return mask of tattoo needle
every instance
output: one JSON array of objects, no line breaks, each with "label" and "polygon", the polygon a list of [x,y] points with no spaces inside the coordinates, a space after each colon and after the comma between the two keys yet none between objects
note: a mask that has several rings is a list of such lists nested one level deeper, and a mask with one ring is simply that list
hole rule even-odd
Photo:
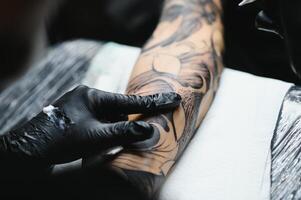
[{"label": "tattoo needle", "polygon": [[239,6],[243,6],[247,4],[255,2],[257,0],[243,0],[240,4],[239,2]]},{"label": "tattoo needle", "polygon": [[98,155],[92,156],[86,159],[85,160],[83,164],[84,167],[87,168],[100,166],[104,163],[109,161],[115,158],[124,148],[121,146],[117,146],[119,147],[114,147],[109,149],[104,152],[103,152]]}]

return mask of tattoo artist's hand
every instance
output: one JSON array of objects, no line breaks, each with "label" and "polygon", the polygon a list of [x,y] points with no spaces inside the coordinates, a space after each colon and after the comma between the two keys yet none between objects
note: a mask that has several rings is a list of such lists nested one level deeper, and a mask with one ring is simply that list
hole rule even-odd
[{"label": "tattoo artist's hand", "polygon": [[31,161],[48,165],[70,162],[88,155],[117,146],[126,145],[152,137],[153,128],[147,122],[128,122],[127,114],[158,112],[163,111],[177,107],[181,100],[180,96],[174,93],[157,94],[150,96],[129,96],[101,91],[83,86],[80,86],[61,97],[58,101],[51,106],[46,107],[43,111],[25,125],[10,132],[4,136],[0,142],[0,149],[5,149],[7,158],[11,157],[17,160]]}]

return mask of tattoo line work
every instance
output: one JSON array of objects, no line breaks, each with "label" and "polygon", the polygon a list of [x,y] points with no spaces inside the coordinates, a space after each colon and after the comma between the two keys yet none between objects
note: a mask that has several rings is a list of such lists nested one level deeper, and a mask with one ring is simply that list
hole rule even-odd
[{"label": "tattoo line work", "polygon": [[[218,66],[214,66],[218,63],[213,60],[217,57],[214,46],[210,46],[209,50],[203,53],[197,53],[194,49],[189,52],[185,52],[177,56],[167,55],[155,55],[153,61],[151,70],[143,73],[137,76],[130,81],[127,93],[132,94],[147,95],[156,92],[162,92],[173,91],[181,94],[183,101],[180,108],[171,113],[167,113],[145,119],[155,126],[158,136],[144,142],[138,144],[126,153],[124,153],[113,162],[113,166],[120,167],[124,169],[149,172],[158,175],[166,175],[178,157],[182,152],[192,137],[198,125],[197,122],[200,106],[203,97],[213,85],[212,77],[214,77]],[[160,65],[159,59],[174,60],[170,63],[179,63],[179,67],[174,73],[166,72],[164,66]],[[208,63],[208,60],[212,60],[212,63]],[[184,122],[183,126],[179,125]],[[207,63],[203,61],[204,59]]]},{"label": "tattoo line work", "polygon": [[181,17],[181,21],[178,30],[170,37],[159,43],[144,48],[143,52],[149,51],[159,46],[164,47],[168,46],[175,42],[179,42],[186,39],[201,28],[202,28],[203,24],[212,25],[217,19],[220,16],[221,12],[218,6],[214,2],[213,0],[196,0],[180,1],[176,4],[174,0],[170,0],[166,2],[166,6],[165,11],[161,17],[161,21],[171,23]]},{"label": "tattoo line work", "polygon": [[156,115],[158,116],[137,116],[135,119],[144,120],[152,124],[155,130],[155,136],[149,140],[135,144],[125,149],[116,159],[112,161],[111,166],[122,174],[133,183],[144,190],[148,194],[152,194],[160,184],[163,177],[167,175],[192,138],[206,112],[214,95],[221,70],[221,66],[222,62],[219,53],[221,49],[216,49],[215,32],[214,28],[209,29],[211,35],[210,39],[204,39],[199,42],[190,37],[195,33],[200,33],[204,24],[211,26],[219,19],[220,15],[219,7],[214,2],[214,0],[167,0],[165,6],[161,21],[164,23],[175,23],[176,20],[181,20],[176,26],[176,30],[164,38],[154,35],[144,49],[140,57],[141,65],[144,71],[137,74],[130,80],[128,87],[127,94],[133,94],[146,95],[150,94],[170,91],[179,93],[182,97],[182,102],[179,108],[172,112]]}]

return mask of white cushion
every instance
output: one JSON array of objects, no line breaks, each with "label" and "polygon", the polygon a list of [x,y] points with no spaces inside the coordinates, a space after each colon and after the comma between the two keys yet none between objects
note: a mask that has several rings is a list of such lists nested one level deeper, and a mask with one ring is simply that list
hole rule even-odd
[{"label": "white cushion", "polygon": [[[270,143],[282,101],[288,89],[292,84],[276,80],[254,76],[243,72],[225,69],[222,75],[220,86],[215,99],[201,126],[182,157],[165,183],[160,194],[160,200],[245,200],[269,199],[270,189]],[[140,49],[109,43],[99,53],[92,62],[92,67],[84,83],[100,89],[115,92],[124,92],[131,70],[139,54]],[[91,78],[94,73],[95,78]]]}]

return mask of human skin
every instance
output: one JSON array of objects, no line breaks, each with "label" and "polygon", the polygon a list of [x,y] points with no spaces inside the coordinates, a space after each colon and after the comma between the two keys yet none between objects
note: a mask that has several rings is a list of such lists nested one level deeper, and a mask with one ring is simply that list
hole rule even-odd
[{"label": "human skin", "polygon": [[[218,82],[222,69],[221,53],[223,49],[222,29],[221,20],[221,5],[219,0],[166,0],[161,20],[156,30],[150,40],[145,46],[133,72],[127,93],[132,94],[138,94],[143,95],[173,91],[179,93],[183,100],[181,106],[173,112],[148,116],[136,116],[131,119],[141,119],[151,123],[155,129],[155,135],[151,140],[126,148],[127,150],[121,153],[111,164],[112,169],[119,173],[128,180],[144,194],[145,198],[152,198],[165,179],[188,144],[208,110],[218,86]],[[17,22],[20,17],[16,17]]]},{"label": "human skin", "polygon": [[223,66],[221,56],[223,49],[223,31],[221,18],[222,8],[220,0],[166,0],[160,22],[153,35],[144,47],[140,56],[134,68],[127,90],[127,94],[135,94],[144,95],[153,94],[159,92],[176,92],[182,96],[182,103],[176,111],[159,114],[154,113],[147,116],[131,116],[131,120],[145,120],[153,125],[155,132],[154,137],[148,140],[126,148],[111,164],[112,169],[116,171],[120,174],[142,193],[144,197],[150,199],[154,197],[156,193],[187,146],[197,130],[206,114],[213,100],[216,91]]}]

